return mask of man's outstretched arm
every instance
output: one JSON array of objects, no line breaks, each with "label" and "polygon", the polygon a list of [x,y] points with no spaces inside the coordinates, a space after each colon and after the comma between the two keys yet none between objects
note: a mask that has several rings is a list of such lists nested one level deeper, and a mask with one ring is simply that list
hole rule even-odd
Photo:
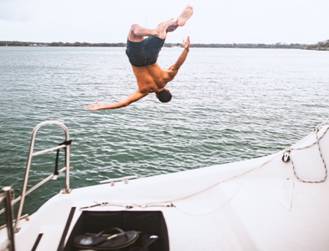
[{"label": "man's outstretched arm", "polygon": [[138,91],[128,97],[127,98],[115,103],[109,104],[92,104],[87,106],[86,108],[91,111],[103,110],[110,109],[115,109],[125,107],[131,104],[132,103],[137,101],[147,95],[147,93],[143,93]]},{"label": "man's outstretched arm", "polygon": [[173,74],[173,78],[177,73],[177,72],[183,63],[184,63],[189,52],[190,42],[189,36],[183,41],[183,45],[182,43],[184,49],[182,53],[180,55],[177,60],[173,65],[169,67],[169,74]]}]

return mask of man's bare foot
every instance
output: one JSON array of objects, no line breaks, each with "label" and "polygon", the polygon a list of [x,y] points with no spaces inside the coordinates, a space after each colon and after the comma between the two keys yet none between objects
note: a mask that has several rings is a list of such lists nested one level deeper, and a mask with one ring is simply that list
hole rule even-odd
[{"label": "man's bare foot", "polygon": [[193,14],[193,10],[192,6],[188,5],[183,11],[177,19],[177,25],[179,26],[183,26],[192,15]]},{"label": "man's bare foot", "polygon": [[186,22],[192,15],[193,14],[193,10],[192,6],[188,5],[183,11],[180,16],[176,19],[174,23],[169,26],[168,27],[166,31],[169,32],[171,32],[175,30],[180,26],[183,26]]},{"label": "man's bare foot", "polygon": [[188,19],[192,16],[193,12],[193,10],[192,6],[188,5],[183,11],[178,18],[174,19],[171,19],[165,22],[159,24],[157,28],[156,29],[157,34],[159,38],[165,38],[167,32],[171,32],[177,29],[177,27],[182,26],[184,26]]},{"label": "man's bare foot", "polygon": [[169,27],[176,26],[177,26],[177,20],[175,19],[171,19],[165,22],[160,23],[157,27],[156,29],[158,37],[161,38],[165,38],[166,36],[167,31]]}]

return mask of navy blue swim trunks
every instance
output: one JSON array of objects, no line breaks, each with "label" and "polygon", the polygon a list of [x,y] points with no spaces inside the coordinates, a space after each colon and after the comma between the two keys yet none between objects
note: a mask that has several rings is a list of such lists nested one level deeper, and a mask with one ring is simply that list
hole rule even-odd
[{"label": "navy blue swim trunks", "polygon": [[165,40],[155,36],[150,36],[140,42],[133,42],[128,40],[127,43],[126,53],[128,57],[131,64],[135,66],[140,67],[155,64],[157,60],[160,51],[164,44]]}]

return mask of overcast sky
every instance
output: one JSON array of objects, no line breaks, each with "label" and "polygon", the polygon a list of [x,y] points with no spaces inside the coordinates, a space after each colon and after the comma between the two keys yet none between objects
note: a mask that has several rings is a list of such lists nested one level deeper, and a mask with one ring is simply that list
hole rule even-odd
[{"label": "overcast sky", "polygon": [[289,43],[293,42],[306,43],[312,43],[329,39],[329,0],[192,0],[188,1],[182,0],[77,0],[0,0],[0,40],[39,41],[43,42],[58,41],[73,42],[77,41],[98,42],[125,42],[130,25],[136,23],[149,27],[155,27],[158,22],[177,16],[188,2],[194,6],[194,15],[186,26],[170,34],[167,41],[172,42],[180,42],[185,35],[190,35],[192,43],[241,43],[245,42],[262,43],[274,43],[278,42]]}]

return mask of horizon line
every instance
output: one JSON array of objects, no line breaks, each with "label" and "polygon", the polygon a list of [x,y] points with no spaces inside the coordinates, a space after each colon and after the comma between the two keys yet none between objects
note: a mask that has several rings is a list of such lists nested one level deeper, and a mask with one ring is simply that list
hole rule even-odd
[{"label": "horizon line", "polygon": [[[195,43],[191,43],[191,45],[230,45],[239,44],[244,45],[242,44],[249,45],[313,45],[314,43],[291,42],[197,42]],[[78,41],[71,42],[65,41],[55,41],[47,42],[43,41],[43,42],[39,41],[9,40],[0,40],[0,43],[24,43],[45,44],[52,44],[56,43],[71,44],[96,44],[94,45],[101,44],[126,44],[126,42],[98,42]],[[177,44],[181,44],[181,42],[166,42],[166,44],[176,45]]]}]

